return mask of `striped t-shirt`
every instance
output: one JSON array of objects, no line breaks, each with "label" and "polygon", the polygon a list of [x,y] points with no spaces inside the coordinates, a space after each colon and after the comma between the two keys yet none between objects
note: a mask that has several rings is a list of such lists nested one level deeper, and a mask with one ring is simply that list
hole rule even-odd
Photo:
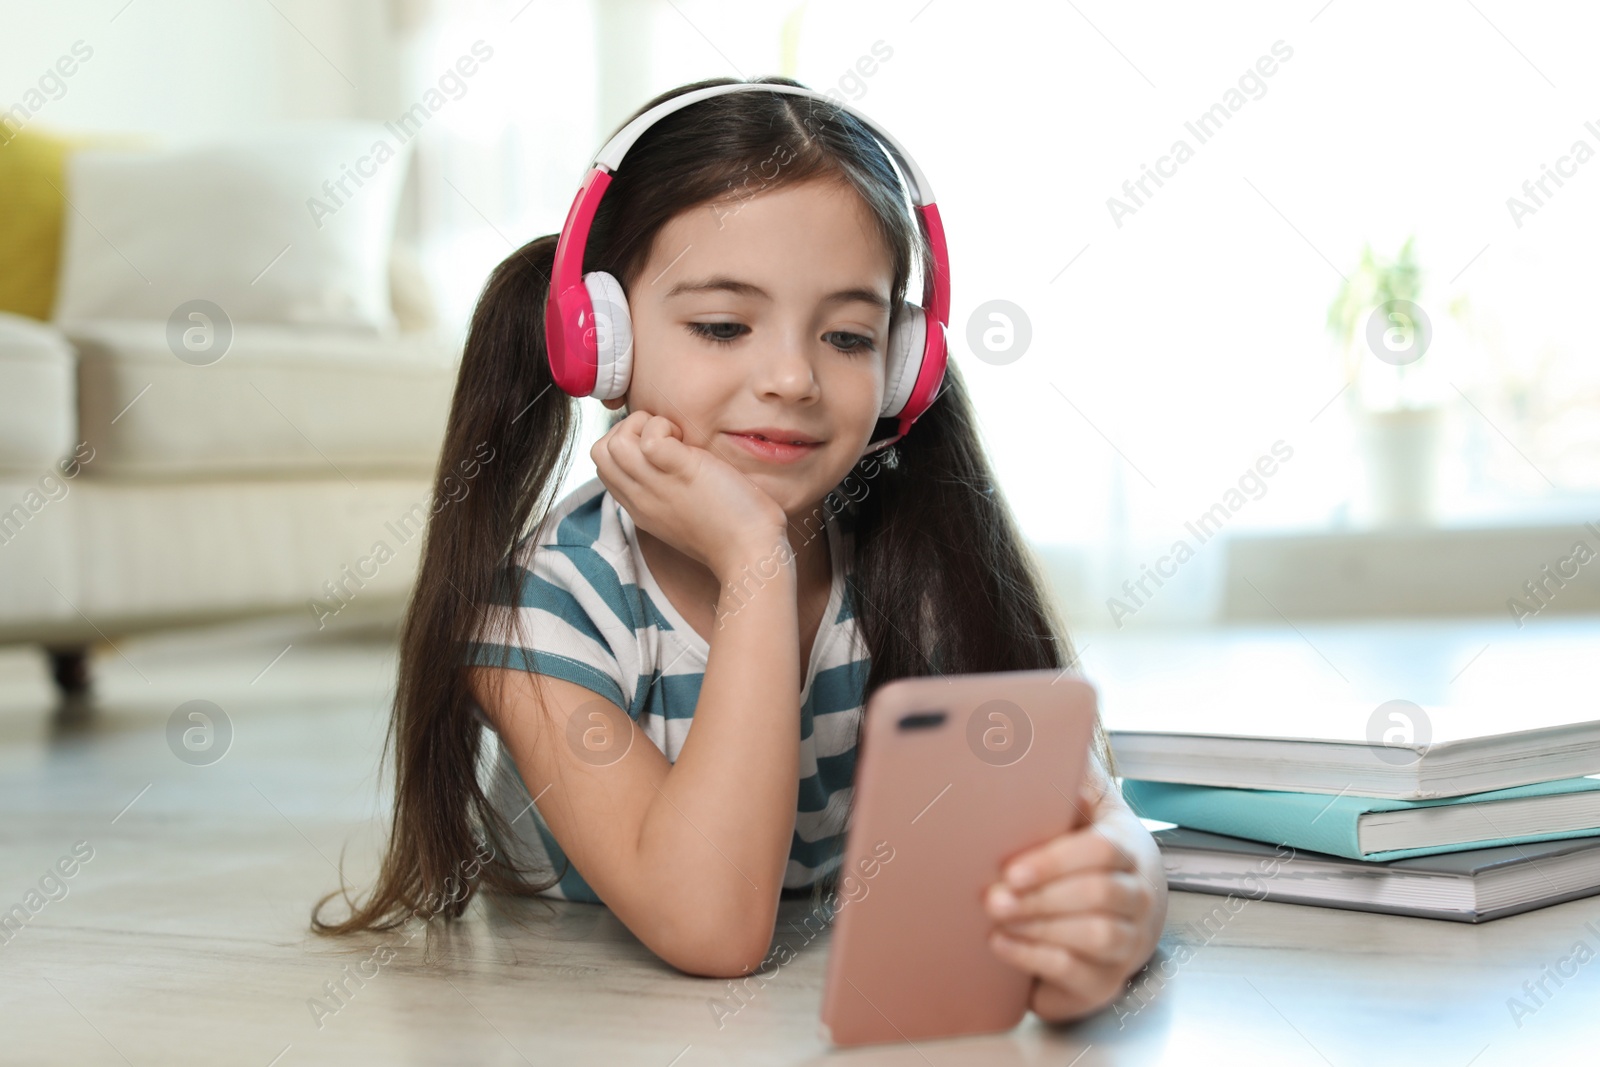
[{"label": "striped t-shirt", "polygon": [[[511,622],[514,644],[474,640],[467,653],[468,663],[497,667],[508,650],[507,666],[565,679],[589,689],[625,711],[643,734],[674,763],[691,726],[710,646],[680,615],[651,575],[641,553],[633,520],[596,477],[577,487],[555,506],[543,528],[520,541],[513,554],[516,565],[529,573],[518,605],[503,595],[490,607],[492,634],[505,634],[500,624]],[[852,790],[858,729],[870,660],[854,620],[849,565],[854,540],[847,511],[825,518],[833,571],[832,589],[800,694],[799,798],[784,888],[805,888],[838,865],[843,850],[846,810]],[[487,745],[486,784],[490,799],[511,823],[517,862],[536,870],[567,871],[545,894],[556,898],[601,902],[560,850],[504,744]]]}]

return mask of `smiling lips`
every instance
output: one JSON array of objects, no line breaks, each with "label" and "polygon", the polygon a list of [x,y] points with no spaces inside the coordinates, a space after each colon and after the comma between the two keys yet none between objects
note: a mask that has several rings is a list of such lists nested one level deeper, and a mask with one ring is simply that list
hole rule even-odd
[{"label": "smiling lips", "polygon": [[728,431],[727,436],[752,456],[771,462],[784,463],[795,462],[812,454],[823,443],[800,432],[771,427],[762,427],[743,431]]},{"label": "smiling lips", "polygon": [[728,431],[733,434],[755,437],[781,443],[812,445],[820,443],[817,439],[801,431],[768,426],[749,428],[739,431]]}]

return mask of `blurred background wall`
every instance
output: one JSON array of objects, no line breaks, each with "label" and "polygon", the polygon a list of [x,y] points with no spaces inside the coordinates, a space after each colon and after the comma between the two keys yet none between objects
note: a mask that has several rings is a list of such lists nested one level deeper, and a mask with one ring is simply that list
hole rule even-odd
[{"label": "blurred background wall", "polygon": [[[897,132],[935,184],[948,230],[953,264],[952,344],[977,398],[1002,484],[1077,628],[1293,617],[1509,612],[1531,582],[1600,522],[1600,364],[1587,314],[1595,292],[1600,120],[1588,47],[1600,15],[1576,3],[1529,10],[1422,2],[1397,9],[1355,2],[1160,8],[1023,3],[647,0],[99,0],[71,5],[2,4],[0,107],[22,101],[79,41],[93,52],[27,116],[30,128],[185,140],[323,120],[394,121],[480,43],[493,53],[451,91],[416,139],[399,204],[395,243],[416,257],[444,344],[458,346],[474,297],[492,266],[524,241],[558,229],[584,168],[604,137],[650,96],[686,80],[783,73],[850,100]],[[1547,604],[1552,612],[1597,606],[1586,567]],[[586,400],[586,441],[600,431],[599,407]],[[1372,316],[1398,298],[1417,314]]]}]

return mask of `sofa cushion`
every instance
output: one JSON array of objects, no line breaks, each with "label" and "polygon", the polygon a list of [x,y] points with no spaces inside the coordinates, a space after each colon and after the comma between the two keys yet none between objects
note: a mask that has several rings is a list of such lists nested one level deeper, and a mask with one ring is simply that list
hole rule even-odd
[{"label": "sofa cushion", "polygon": [[29,126],[11,135],[4,122],[0,122],[0,309],[40,320],[50,319],[55,299],[66,204],[61,195],[66,186],[65,160],[74,151],[89,147],[137,149],[149,147],[150,139],[141,135],[123,133],[65,134]]},{"label": "sofa cushion", "polygon": [[378,124],[331,122],[259,130],[143,152],[85,149],[68,158],[66,195],[75,209],[67,214],[54,319],[63,324],[116,318],[165,320],[192,300],[208,300],[223,308],[232,320],[343,328],[373,333],[394,329],[388,283],[388,259],[410,147]]},{"label": "sofa cushion", "polygon": [[56,462],[72,453],[76,428],[73,381],[73,350],[62,335],[49,325],[18,315],[0,312],[0,471],[47,474]]},{"label": "sofa cushion", "polygon": [[131,484],[89,480],[92,463],[37,513],[18,516],[12,506],[37,485],[0,476],[0,521],[0,554],[0,644],[18,641],[85,642],[150,628],[192,624],[277,610],[294,613],[314,627],[331,626],[384,604],[391,613],[414,582],[424,525],[434,506],[427,478],[363,478],[357,490],[336,479]]},{"label": "sofa cushion", "polygon": [[104,321],[72,328],[67,335],[77,347],[80,432],[96,453],[85,474],[93,478],[246,475],[352,478],[359,473],[428,474],[436,466],[460,353],[430,335],[399,334],[383,338],[252,323],[233,323],[228,348],[215,362],[193,363],[175,355],[165,322]]}]

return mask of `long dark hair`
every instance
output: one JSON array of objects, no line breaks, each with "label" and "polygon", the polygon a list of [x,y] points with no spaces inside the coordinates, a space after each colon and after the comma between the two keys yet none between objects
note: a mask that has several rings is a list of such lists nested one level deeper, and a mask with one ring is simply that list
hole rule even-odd
[{"label": "long dark hair", "polygon": [[[464,649],[480,635],[485,605],[503,602],[519,575],[509,563],[520,541],[544,524],[570,464],[579,403],[554,385],[542,329],[557,236],[547,234],[521,247],[493,270],[473,314],[435,480],[435,500],[450,498],[428,524],[419,572],[401,628],[397,688],[386,746],[395,762],[395,803],[388,846],[374,889],[358,906],[344,887],[316,902],[311,929],[325,935],[391,929],[413,917],[460,916],[477,888],[532,897],[561,878],[534,879],[499,847],[513,837],[479,777],[484,731],[465,678]],[[1072,645],[993,476],[961,373],[952,359],[939,397],[902,440],[857,465],[874,464],[866,492],[849,506],[855,537],[852,583],[855,613],[871,661],[865,695],[894,679],[920,675],[1073,667]],[[588,244],[584,270],[609,270],[629,289],[646,263],[657,232],[677,214],[749,188],[754,173],[761,190],[818,178],[846,182],[867,204],[893,260],[892,306],[902,307],[914,263],[929,270],[926,244],[907,207],[904,188],[879,144],[856,118],[826,101],[780,93],[734,93],[700,101],[657,122],[635,143],[603,199]],[[736,81],[721,77],[679,87],[651,100],[629,119],[683,92]],[[343,922],[322,922],[321,909],[342,893],[352,912]],[[1096,726],[1095,750],[1103,766],[1111,766],[1105,734]],[[790,157],[768,178],[777,144],[789,145]],[[880,419],[873,440],[891,435],[894,422]],[[771,76],[758,82],[801,86],[792,79]]]}]

